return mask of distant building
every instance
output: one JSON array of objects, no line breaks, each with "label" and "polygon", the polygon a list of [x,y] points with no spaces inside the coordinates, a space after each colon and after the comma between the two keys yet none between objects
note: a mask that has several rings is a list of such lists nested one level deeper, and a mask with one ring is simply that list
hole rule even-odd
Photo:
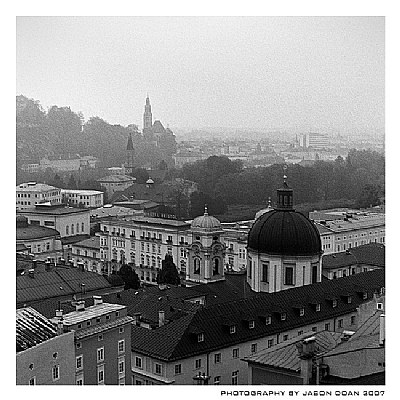
[{"label": "distant building", "polygon": [[70,189],[61,189],[62,201],[66,204],[79,207],[88,208],[95,208],[102,207],[104,203],[103,202],[103,192],[94,190],[84,190],[76,189],[78,190]]},{"label": "distant building", "polygon": [[349,249],[344,252],[327,254],[322,256],[322,275],[329,279],[335,279],[351,275],[358,273],[365,272],[378,268],[385,268],[385,245],[378,243],[371,243]]},{"label": "distant building", "polygon": [[38,260],[47,260],[49,259],[54,262],[63,256],[61,241],[59,232],[55,229],[44,226],[28,224],[28,219],[23,216],[18,216],[16,223],[16,240],[17,248],[23,246],[25,247],[27,253],[31,254]]},{"label": "distant building", "polygon": [[60,205],[62,200],[61,189],[42,183],[30,182],[20,184],[16,188],[16,206],[17,210],[24,210],[35,209],[36,204],[47,203],[54,205]]},{"label": "distant building", "polygon": [[74,332],[62,332],[58,331],[57,326],[51,322],[36,310],[30,307],[25,307],[16,310],[16,385],[71,385],[75,384],[75,365]]},{"label": "distant building", "polygon": [[[54,310],[56,316],[50,320],[65,332],[70,332],[74,334],[75,346],[73,367],[74,365],[75,385],[121,385],[130,384],[131,380],[130,354],[131,342],[131,331],[130,326],[133,318],[127,315],[127,307],[116,304],[103,303],[101,296],[93,296],[93,305],[86,307],[85,300],[75,301],[75,310],[65,313],[63,309]],[[70,309],[65,303],[60,306]]]},{"label": "distant building", "polygon": [[109,199],[118,191],[123,191],[135,183],[136,178],[126,175],[119,174],[115,175],[112,175],[98,179],[97,182],[99,182],[102,187],[106,190],[107,195]]},{"label": "distant building", "polygon": [[34,209],[20,211],[19,214],[27,217],[29,225],[43,226],[57,230],[62,238],[78,235],[89,235],[90,231],[90,213],[88,209],[60,206],[37,205]]},{"label": "distant building", "polygon": [[345,209],[334,209],[332,210],[326,210],[310,212],[310,219],[314,220],[320,234],[322,242],[322,248],[325,254],[345,251],[352,248],[369,243],[376,243],[385,244],[385,214],[380,212],[371,212],[357,211]]},{"label": "distant building", "polygon": [[95,168],[98,161],[96,157],[92,156],[84,156],[82,157],[77,154],[73,155],[68,154],[66,155],[61,155],[57,157],[46,157],[41,159],[39,165],[39,170],[44,171],[47,169],[50,169],[54,172],[69,172],[78,171],[81,169],[88,169]]},{"label": "distant building", "polygon": [[303,148],[307,148],[320,149],[326,148],[329,144],[329,141],[327,135],[319,133],[314,133],[310,132],[303,134],[299,135],[298,140],[298,145]]},{"label": "distant building", "polygon": [[83,263],[85,270],[95,272],[101,274],[104,272],[102,263],[98,261],[100,261],[100,236],[94,236],[75,243],[71,245],[71,262],[76,266],[81,263]]}]

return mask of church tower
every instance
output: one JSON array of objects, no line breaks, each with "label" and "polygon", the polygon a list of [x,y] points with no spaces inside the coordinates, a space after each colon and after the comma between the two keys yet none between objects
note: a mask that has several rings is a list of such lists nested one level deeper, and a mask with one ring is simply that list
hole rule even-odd
[{"label": "church tower", "polygon": [[129,175],[133,173],[134,167],[134,159],[135,151],[133,145],[132,136],[130,132],[129,134],[126,151],[126,156],[125,173]]},{"label": "church tower", "polygon": [[221,234],[223,233],[220,221],[214,217],[209,215],[206,206],[204,215],[196,218],[192,221],[191,228],[193,237],[191,246],[188,249],[189,254],[188,267],[186,273],[186,281],[187,285],[203,283],[209,283],[224,280],[224,266],[223,262],[225,255],[225,246],[221,241]]},{"label": "church tower", "polygon": [[146,100],[145,109],[143,117],[143,132],[144,134],[150,131],[152,127],[153,123],[152,122],[152,116],[150,100],[147,94]]}]

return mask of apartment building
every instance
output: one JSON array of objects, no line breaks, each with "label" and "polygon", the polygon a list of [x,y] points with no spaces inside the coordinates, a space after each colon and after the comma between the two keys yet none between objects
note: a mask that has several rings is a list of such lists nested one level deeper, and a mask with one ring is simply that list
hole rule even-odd
[{"label": "apartment building", "polygon": [[97,208],[102,207],[104,203],[103,200],[103,192],[94,190],[81,190],[65,189],[61,189],[62,200],[64,204],[72,205],[73,206],[87,208]]},{"label": "apartment building", "polygon": [[60,205],[62,200],[61,193],[61,189],[43,183],[31,182],[22,183],[16,187],[16,207],[17,211],[26,210],[30,210],[35,209],[36,204],[47,203],[54,205]]}]

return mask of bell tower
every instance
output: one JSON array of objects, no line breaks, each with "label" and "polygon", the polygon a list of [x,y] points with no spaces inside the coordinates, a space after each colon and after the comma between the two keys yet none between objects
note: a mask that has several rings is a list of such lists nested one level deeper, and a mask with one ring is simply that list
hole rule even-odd
[{"label": "bell tower", "polygon": [[135,151],[133,145],[132,137],[131,133],[129,133],[126,151],[126,156],[125,173],[129,175],[133,173],[134,167],[134,159]]},{"label": "bell tower", "polygon": [[143,133],[147,133],[152,127],[152,117],[151,106],[148,94],[146,98],[146,99],[144,115],[143,116]]}]

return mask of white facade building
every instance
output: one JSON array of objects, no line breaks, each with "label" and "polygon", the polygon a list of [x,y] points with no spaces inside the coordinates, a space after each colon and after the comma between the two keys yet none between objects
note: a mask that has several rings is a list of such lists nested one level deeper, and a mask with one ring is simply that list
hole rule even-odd
[{"label": "white facade building", "polygon": [[23,210],[34,209],[37,204],[45,203],[49,203],[52,205],[57,205],[61,204],[61,189],[43,183],[32,182],[22,183],[16,187],[16,210]]},{"label": "white facade building", "polygon": [[94,190],[81,190],[65,189],[61,189],[62,199],[64,203],[76,206],[81,206],[85,208],[98,208],[103,206],[103,192]]}]

